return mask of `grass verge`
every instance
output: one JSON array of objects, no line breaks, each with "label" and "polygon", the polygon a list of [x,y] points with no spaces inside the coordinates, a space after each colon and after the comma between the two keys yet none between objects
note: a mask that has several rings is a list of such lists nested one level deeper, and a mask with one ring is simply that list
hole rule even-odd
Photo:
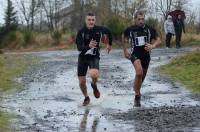
[{"label": "grass verge", "polygon": [[6,132],[10,130],[10,126],[9,128],[10,124],[10,120],[9,122],[10,115],[9,114],[4,112],[0,112],[0,131]]},{"label": "grass verge", "polygon": [[12,88],[17,86],[17,84],[15,80],[17,76],[21,75],[27,68],[28,64],[29,66],[31,62],[31,59],[28,59],[28,56],[22,55],[18,54],[20,55],[14,54],[16,55],[6,55],[2,54],[1,56],[0,54],[0,91],[3,92],[12,89]]},{"label": "grass verge", "polygon": [[186,55],[179,57],[176,58],[172,60],[169,64],[162,66],[161,65],[160,71],[161,69],[161,74],[167,75],[171,77],[175,80],[181,83],[187,87],[187,88],[196,93],[200,94],[200,51],[198,48],[198,50],[192,53],[190,53]]},{"label": "grass verge", "polygon": [[[26,71],[29,65],[33,65],[37,61],[28,55],[16,54],[0,54],[0,94],[3,94],[10,90],[20,88],[20,85],[21,84],[17,83],[16,79],[19,75],[23,74],[24,71]],[[2,113],[1,106],[0,107],[0,131],[9,131],[10,127],[9,128],[10,122],[10,121],[13,117],[13,115],[9,113],[3,112]]]}]

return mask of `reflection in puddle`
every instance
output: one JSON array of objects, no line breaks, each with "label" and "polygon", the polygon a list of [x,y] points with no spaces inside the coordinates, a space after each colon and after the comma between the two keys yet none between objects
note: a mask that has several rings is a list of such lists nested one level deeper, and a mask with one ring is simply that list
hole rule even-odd
[{"label": "reflection in puddle", "polygon": [[[87,129],[87,125],[89,125],[88,122],[88,117],[90,110],[90,108],[86,108],[82,119],[80,124],[79,131],[79,132],[83,132],[87,130],[86,127]],[[93,122],[91,126],[92,132],[96,132],[98,123],[99,123],[99,118],[98,117],[94,117],[94,118]]]}]

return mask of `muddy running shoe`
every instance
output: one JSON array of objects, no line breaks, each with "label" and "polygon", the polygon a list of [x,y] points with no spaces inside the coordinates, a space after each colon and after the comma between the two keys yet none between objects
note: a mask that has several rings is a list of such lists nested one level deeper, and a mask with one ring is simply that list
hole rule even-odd
[{"label": "muddy running shoe", "polygon": [[98,89],[96,84],[91,83],[91,87],[93,88],[93,93],[96,98],[99,98],[100,97],[100,93]]},{"label": "muddy running shoe", "polygon": [[83,106],[87,106],[90,102],[90,99],[88,95],[87,97],[85,97],[83,104]]},{"label": "muddy running shoe", "polygon": [[141,96],[140,95],[136,95],[135,97],[134,104],[135,107],[140,107],[141,105],[140,100],[141,102]]}]

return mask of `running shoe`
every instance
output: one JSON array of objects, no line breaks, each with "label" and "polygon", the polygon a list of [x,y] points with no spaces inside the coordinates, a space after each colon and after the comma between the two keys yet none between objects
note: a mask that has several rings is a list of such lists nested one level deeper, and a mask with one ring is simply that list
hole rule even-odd
[{"label": "running shoe", "polygon": [[134,104],[135,107],[140,107],[141,105],[141,96],[140,95],[136,95],[135,97]]},{"label": "running shoe", "polygon": [[87,97],[85,97],[83,104],[83,106],[87,106],[90,102],[90,99],[88,95]]},{"label": "running shoe", "polygon": [[91,87],[93,88],[93,93],[96,98],[99,98],[100,97],[100,93],[98,89],[96,84],[91,83]]}]

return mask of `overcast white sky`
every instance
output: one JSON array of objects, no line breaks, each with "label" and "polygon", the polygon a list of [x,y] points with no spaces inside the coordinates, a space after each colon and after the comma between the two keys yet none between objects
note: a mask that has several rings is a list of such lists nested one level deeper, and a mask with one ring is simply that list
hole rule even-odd
[{"label": "overcast white sky", "polygon": [[[0,23],[3,23],[4,22],[3,17],[4,19],[4,15],[5,13],[4,12],[7,1],[8,0],[0,0]],[[200,0],[189,0],[187,1],[191,1],[191,5],[192,3],[191,8],[196,9],[194,10],[200,11]],[[198,7],[198,10],[197,9]]]}]

